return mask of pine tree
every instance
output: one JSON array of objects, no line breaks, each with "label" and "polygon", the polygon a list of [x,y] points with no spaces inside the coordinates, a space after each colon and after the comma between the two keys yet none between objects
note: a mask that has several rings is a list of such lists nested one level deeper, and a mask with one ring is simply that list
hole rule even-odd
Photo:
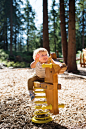
[{"label": "pine tree", "polygon": [[61,39],[62,45],[62,50],[64,62],[67,64],[67,55],[68,49],[66,48],[68,48],[67,44],[68,46],[67,41],[66,29],[65,18],[65,11],[64,4],[64,0],[60,0],[60,18],[61,24],[60,22],[61,28],[61,37],[62,41]]},{"label": "pine tree", "polygon": [[[26,2],[26,7],[24,9],[25,13],[25,17],[24,17],[26,25],[26,29],[27,41],[27,51],[29,51],[31,47],[31,50],[33,45],[33,40],[31,40],[35,38],[32,38],[36,36],[34,34],[36,29],[34,20],[35,18],[35,13],[32,8],[32,7],[29,2],[28,0]],[[33,48],[34,48],[34,47],[33,46]]]},{"label": "pine tree", "polygon": [[71,0],[73,1],[69,0],[69,22],[68,37],[68,61],[67,59],[68,63],[68,71],[71,72],[75,72],[77,70],[76,61],[76,41],[75,34],[76,36],[75,31],[75,0]]},{"label": "pine tree", "polygon": [[47,49],[50,54],[49,40],[48,27],[48,11],[47,0],[43,0],[43,47]]}]

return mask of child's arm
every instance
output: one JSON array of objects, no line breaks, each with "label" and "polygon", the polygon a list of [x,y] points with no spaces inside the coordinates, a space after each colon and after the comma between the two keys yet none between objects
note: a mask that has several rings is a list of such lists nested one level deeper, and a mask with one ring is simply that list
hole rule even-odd
[{"label": "child's arm", "polygon": [[34,61],[30,64],[31,69],[32,68],[36,68],[35,67],[38,61],[36,60]]},{"label": "child's arm", "polygon": [[39,59],[40,55],[38,54],[37,54],[35,59],[36,60],[32,62],[30,66],[31,68],[35,68],[35,67],[37,63],[38,61],[39,63]]}]

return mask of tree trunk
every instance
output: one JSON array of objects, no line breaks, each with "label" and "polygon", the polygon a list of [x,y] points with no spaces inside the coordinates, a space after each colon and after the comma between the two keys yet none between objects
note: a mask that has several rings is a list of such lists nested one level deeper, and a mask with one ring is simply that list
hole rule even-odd
[{"label": "tree trunk", "polygon": [[[30,25],[29,26],[30,22],[29,24],[30,20],[29,22],[30,13],[28,11],[28,17],[27,30],[27,51],[29,51],[29,28],[28,28]],[[27,2],[28,2],[28,1],[27,0]]]},{"label": "tree trunk", "polygon": [[4,45],[4,50],[6,50],[6,42],[5,44],[6,40],[6,32],[5,28],[6,30],[5,24],[6,26],[6,22],[4,22],[4,26],[3,33]]},{"label": "tree trunk", "polygon": [[[15,16],[15,22],[14,20],[15,24],[15,37],[14,41],[15,47],[15,51],[16,53],[16,48],[17,36],[16,23],[16,14]],[[15,5],[17,8],[17,5],[16,0],[15,1]],[[14,12],[16,13],[16,11]]]},{"label": "tree trunk", "polygon": [[75,31],[75,0],[69,0],[69,21],[68,36],[68,72],[75,72],[77,70],[76,59],[76,46]]},{"label": "tree trunk", "polygon": [[15,53],[16,51],[16,37],[17,39],[16,30],[16,24],[15,27]]},{"label": "tree trunk", "polygon": [[48,13],[47,4],[47,0],[43,0],[43,47],[47,49],[50,54],[49,40],[48,29]]},{"label": "tree trunk", "polygon": [[82,50],[84,47],[84,26],[85,28],[84,21],[84,9],[83,12],[83,19],[82,24],[83,22],[82,34]]},{"label": "tree trunk", "polygon": [[6,23],[6,49],[8,52],[8,44],[7,33],[7,21]]},{"label": "tree trunk", "polygon": [[13,0],[11,0],[11,6],[10,4],[11,8],[10,17],[11,15],[10,24],[10,55],[12,55],[12,12]]},{"label": "tree trunk", "polygon": [[56,36],[55,25],[55,15],[54,17],[54,39],[55,49],[55,53],[56,51]]},{"label": "tree trunk", "polygon": [[27,51],[29,51],[29,37],[27,33]]},{"label": "tree trunk", "polygon": [[62,42],[62,50],[64,62],[67,64],[67,54],[68,50],[67,39],[66,31],[65,22],[65,13],[64,4],[64,0],[60,0],[60,17],[61,25],[60,23],[61,28],[61,32]]}]

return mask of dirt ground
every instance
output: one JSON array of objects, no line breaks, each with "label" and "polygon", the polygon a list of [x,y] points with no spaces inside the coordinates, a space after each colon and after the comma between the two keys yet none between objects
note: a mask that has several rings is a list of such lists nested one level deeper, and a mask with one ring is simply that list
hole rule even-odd
[{"label": "dirt ground", "polygon": [[34,102],[31,102],[28,93],[26,86],[27,88],[27,80],[29,77],[29,76],[33,74],[33,70],[28,68],[26,69],[7,69],[9,68],[1,69],[0,72],[0,129],[86,129],[86,68],[81,68],[78,64],[78,69],[80,70],[80,74],[82,74],[78,76],[70,73],[69,75],[66,71],[63,75],[59,75],[58,78],[59,82],[61,85],[61,90],[59,90],[59,103],[63,103],[65,104],[65,108],[60,108],[59,110],[59,114],[57,115],[51,115],[53,119],[53,121],[49,123],[45,124],[35,124],[31,121],[34,110],[35,112],[34,106],[35,106]]}]

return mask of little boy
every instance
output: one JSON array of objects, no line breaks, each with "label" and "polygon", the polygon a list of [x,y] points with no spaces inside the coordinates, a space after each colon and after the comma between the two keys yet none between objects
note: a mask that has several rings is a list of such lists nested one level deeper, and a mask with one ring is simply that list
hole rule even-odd
[{"label": "little boy", "polygon": [[[45,77],[45,68],[42,67],[43,62],[44,63],[47,63],[49,59],[49,55],[47,50],[44,48],[39,48],[35,50],[33,54],[33,59],[35,60],[31,63],[30,67],[35,69],[35,74],[31,76],[28,80],[28,86],[29,94],[31,98],[32,102],[34,100],[35,96],[33,90],[34,81],[39,81],[43,82]],[[61,67],[63,65],[59,62],[56,63]],[[52,60],[52,63],[54,63],[54,60]]]}]

